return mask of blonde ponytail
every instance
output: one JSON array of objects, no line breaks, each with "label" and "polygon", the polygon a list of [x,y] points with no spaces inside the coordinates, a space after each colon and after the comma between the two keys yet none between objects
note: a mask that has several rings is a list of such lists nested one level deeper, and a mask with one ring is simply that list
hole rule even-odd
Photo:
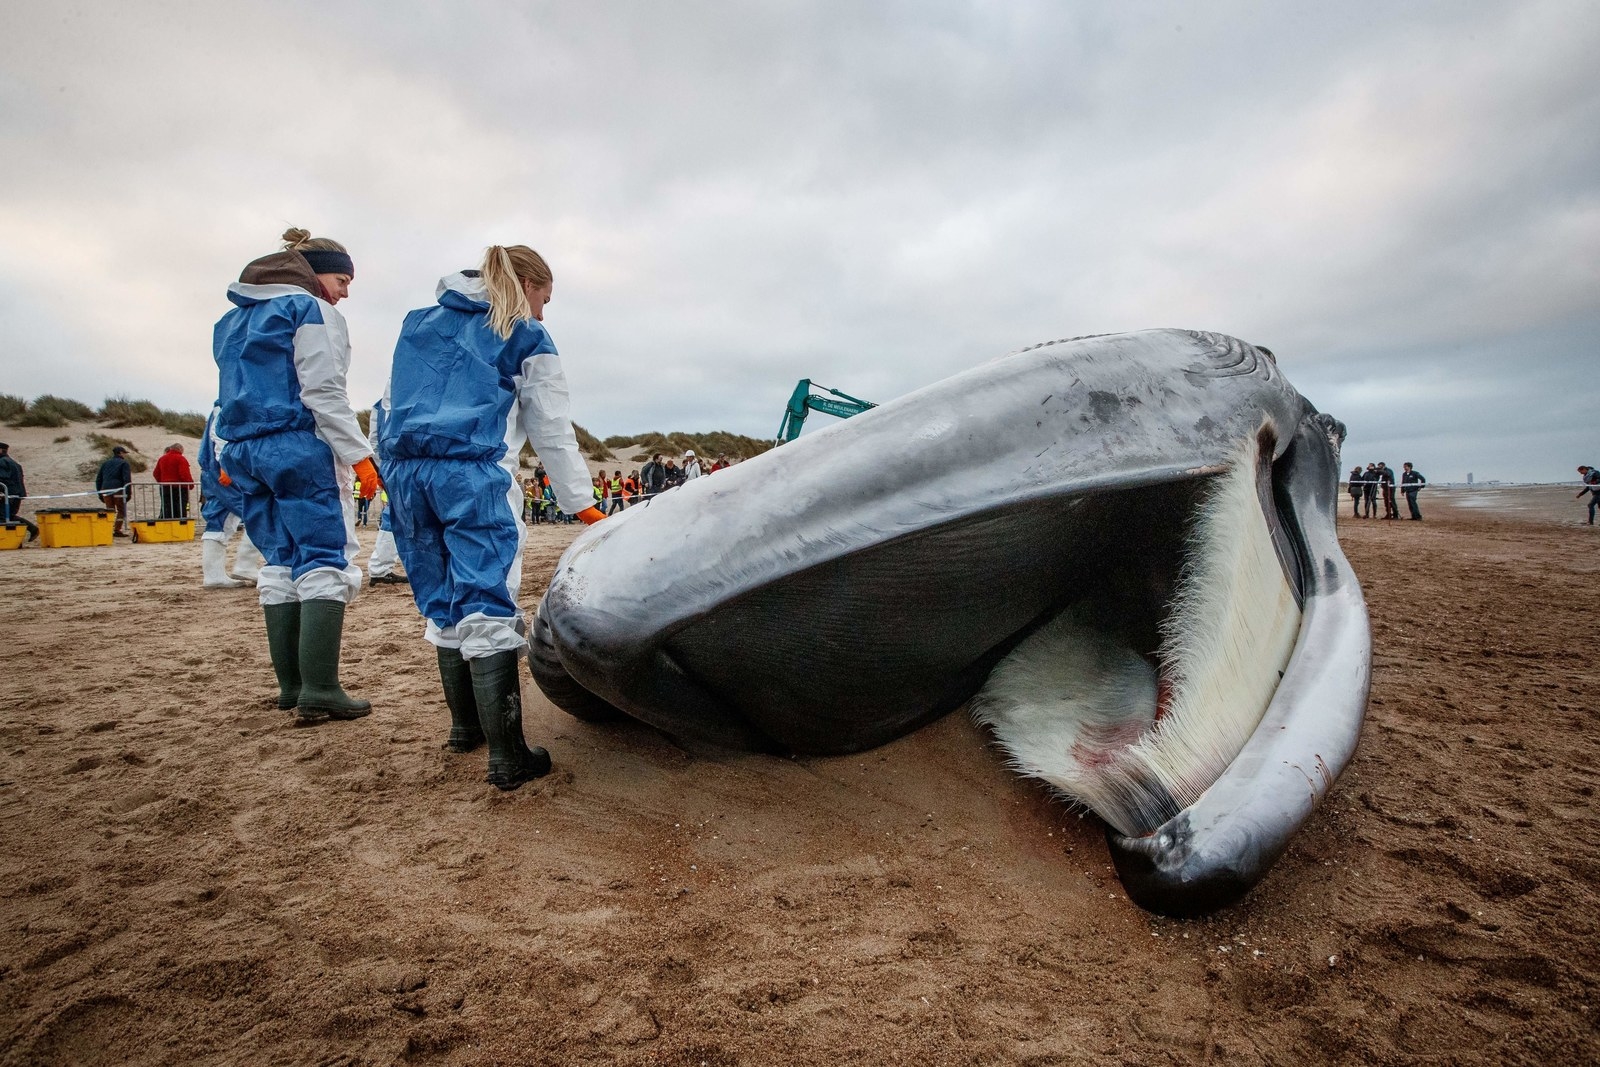
[{"label": "blonde ponytail", "polygon": [[518,322],[531,320],[536,317],[522,286],[524,279],[542,287],[553,280],[548,266],[538,253],[525,245],[497,246],[488,247],[480,270],[490,301],[489,326],[503,340],[508,339]]}]

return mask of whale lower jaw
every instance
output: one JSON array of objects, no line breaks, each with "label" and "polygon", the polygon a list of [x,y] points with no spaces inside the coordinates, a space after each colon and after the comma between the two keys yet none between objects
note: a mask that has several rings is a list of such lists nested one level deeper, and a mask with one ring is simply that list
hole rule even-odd
[{"label": "whale lower jaw", "polygon": [[[1039,663],[1003,662],[975,704],[978,720],[990,724],[1018,770],[1042,779],[1105,819],[1112,858],[1131,899],[1148,910],[1175,916],[1201,915],[1236,902],[1271,868],[1354,754],[1367,702],[1371,669],[1370,628],[1361,589],[1337,542],[1335,511],[1342,423],[1314,412],[1303,420],[1274,471],[1270,493],[1283,528],[1271,532],[1287,583],[1273,579],[1259,534],[1241,500],[1242,461],[1209,492],[1194,526],[1177,606],[1166,615],[1157,669],[1101,628],[1087,627],[1083,611],[1055,621],[1016,649]],[[1285,585],[1298,591],[1299,612],[1287,611]],[[1070,653],[1063,642],[1083,641]]]},{"label": "whale lower jaw", "polygon": [[1112,858],[1130,898],[1149,910],[1175,916],[1203,914],[1234,903],[1254,885],[1287,849],[1289,840],[1331,788],[1355,752],[1369,692],[1371,672],[1371,630],[1360,585],[1338,545],[1335,518],[1343,425],[1326,415],[1311,414],[1300,425],[1285,458],[1286,475],[1276,489],[1294,526],[1303,584],[1303,619],[1289,664],[1259,724],[1228,767],[1197,800],[1156,829],[1138,836],[1107,832]]},{"label": "whale lower jaw", "polygon": [[1139,836],[1158,828],[1196,800],[1224,772],[1255,730],[1287,665],[1300,625],[1300,611],[1273,542],[1257,488],[1258,449],[1252,441],[1224,474],[1212,478],[1191,522],[1177,590],[1161,625],[1162,642],[1153,662],[1098,621],[1105,607],[1079,603],[1031,635],[997,665],[971,706],[976,721],[991,728],[1015,771],[1045,781],[1069,801],[1087,807],[1122,835]]}]

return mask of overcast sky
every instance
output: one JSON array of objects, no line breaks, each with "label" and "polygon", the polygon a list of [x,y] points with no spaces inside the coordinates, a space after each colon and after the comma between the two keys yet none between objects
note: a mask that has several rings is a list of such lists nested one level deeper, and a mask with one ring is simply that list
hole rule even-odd
[{"label": "overcast sky", "polygon": [[1349,424],[1345,461],[1414,461],[1432,480],[1566,480],[1578,462],[1600,459],[1600,3],[1438,3],[786,2],[746,3],[34,3],[0,0],[0,391],[31,397],[46,391],[96,404],[110,394],[205,410],[217,389],[209,341],[229,283],[290,224],[345,242],[357,266],[347,313],[355,349],[350,394],[360,408],[380,395],[403,313],[431,302],[438,276],[478,262],[486,243],[530,243],[548,258],[557,280],[546,318],[571,380],[575,419],[600,435],[723,429],[769,438],[799,377],[880,402],[1004,352],[1060,336],[1171,326],[1223,331],[1271,348],[1302,393]]}]

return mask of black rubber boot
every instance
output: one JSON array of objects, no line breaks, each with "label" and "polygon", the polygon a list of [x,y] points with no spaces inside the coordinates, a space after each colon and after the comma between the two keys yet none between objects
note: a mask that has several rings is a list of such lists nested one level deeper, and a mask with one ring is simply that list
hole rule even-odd
[{"label": "black rubber boot", "polygon": [[436,647],[439,671],[447,704],[451,714],[452,725],[447,739],[443,747],[450,752],[459,754],[471,752],[484,744],[485,736],[481,726],[473,686],[471,669],[458,650]]},{"label": "black rubber boot", "polygon": [[487,781],[503,791],[514,790],[525,782],[546,775],[551,769],[550,755],[541,747],[528,748],[523,733],[519,678],[516,653],[508,651],[468,661],[481,725],[489,746]]},{"label": "black rubber boot", "polygon": [[337,600],[316,599],[301,602],[299,656],[301,686],[298,705],[300,720],[308,725],[329,717],[344,720],[359,718],[370,714],[370,702],[349,697],[339,684],[339,665],[345,605]]},{"label": "black rubber boot", "polygon": [[300,624],[300,603],[264,605],[264,612],[270,655],[279,686],[278,706],[282,711],[297,708],[301,687],[299,660]]}]

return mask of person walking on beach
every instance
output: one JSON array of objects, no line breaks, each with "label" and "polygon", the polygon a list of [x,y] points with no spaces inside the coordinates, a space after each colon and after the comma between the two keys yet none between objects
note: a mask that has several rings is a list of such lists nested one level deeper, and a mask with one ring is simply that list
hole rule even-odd
[{"label": "person walking on beach", "polygon": [[528,649],[519,603],[525,530],[517,518],[521,497],[514,478],[523,441],[530,442],[544,465],[562,509],[590,524],[603,518],[570,420],[568,388],[557,349],[541,322],[554,285],[546,260],[527,245],[495,246],[488,248],[480,268],[443,277],[437,287],[437,305],[409,312],[401,329],[391,372],[389,413],[379,440],[396,514],[396,539],[437,663],[452,725],[444,748],[462,754],[489,742],[487,781],[505,791],[550,772],[550,755],[524,739],[517,661]]},{"label": "person walking on beach", "polygon": [[213,347],[219,374],[217,433],[226,443],[221,454],[222,480],[239,488],[245,526],[267,560],[256,580],[282,710],[295,709],[299,726],[369,715],[370,702],[349,697],[338,680],[345,611],[359,593],[362,575],[347,554],[351,537],[346,510],[354,477],[377,486],[380,476],[346,393],[350,348],[345,320],[333,305],[348,296],[354,263],[342,244],[295,227],[283,233],[284,249],[248,263],[226,294],[234,307],[215,325]]},{"label": "person walking on beach", "polygon": [[1376,464],[1368,463],[1364,473],[1362,505],[1363,504],[1363,517],[1371,518],[1376,510],[1376,505],[1379,481]]},{"label": "person walking on beach", "polygon": [[1401,490],[1404,494],[1408,505],[1410,520],[1420,521],[1422,517],[1417,503],[1418,491],[1427,484],[1425,477],[1415,470],[1411,462],[1404,462],[1401,480]]},{"label": "person walking on beach", "polygon": [[96,491],[105,507],[114,513],[115,519],[113,535],[117,537],[128,537],[125,527],[128,496],[131,492],[132,478],[131,464],[126,457],[129,449],[119,444],[112,449],[112,455],[102,462],[96,473]]},{"label": "person walking on beach", "polygon": [[1575,497],[1580,498],[1589,493],[1591,497],[1588,505],[1588,524],[1594,526],[1597,508],[1600,508],[1600,469],[1585,465],[1579,465],[1577,469],[1584,486]]},{"label": "person walking on beach", "polygon": [[1348,480],[1348,494],[1352,498],[1353,506],[1352,517],[1359,517],[1363,493],[1362,470],[1358,463],[1351,471]]},{"label": "person walking on beach", "polygon": [[28,541],[34,541],[39,535],[38,527],[21,515],[21,505],[27,494],[23,469],[20,463],[10,456],[8,443],[0,443],[0,524],[20,523],[28,529]]}]

